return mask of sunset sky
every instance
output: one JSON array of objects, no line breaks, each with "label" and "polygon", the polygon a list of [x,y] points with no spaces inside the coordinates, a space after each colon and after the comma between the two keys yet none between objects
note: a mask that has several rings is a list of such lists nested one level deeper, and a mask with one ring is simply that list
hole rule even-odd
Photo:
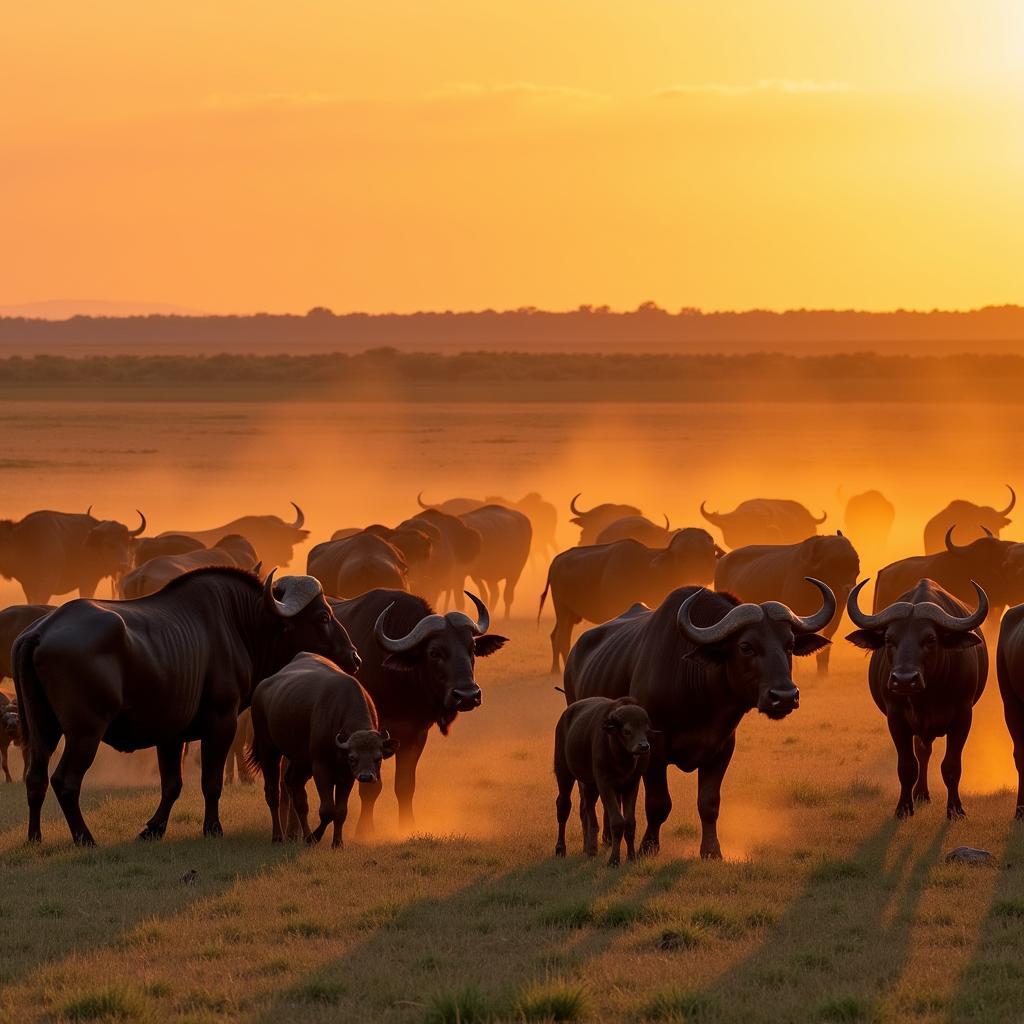
[{"label": "sunset sky", "polygon": [[0,42],[0,305],[64,298],[169,302],[204,311],[397,310],[603,304],[628,309],[649,298],[666,307],[964,307],[1024,301],[1024,5],[1018,0],[430,0],[245,0],[57,1],[7,6]]}]

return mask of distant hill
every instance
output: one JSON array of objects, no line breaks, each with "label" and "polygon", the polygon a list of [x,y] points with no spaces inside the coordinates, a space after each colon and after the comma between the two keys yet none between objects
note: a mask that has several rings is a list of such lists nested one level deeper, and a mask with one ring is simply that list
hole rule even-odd
[{"label": "distant hill", "polygon": [[204,315],[202,311],[174,305],[169,303],[75,299],[55,299],[14,305],[0,305],[0,317],[27,318],[50,320],[65,320],[75,316],[100,317],[123,317],[155,315]]},{"label": "distant hill", "polygon": [[652,352],[735,354],[770,351],[805,355],[869,350],[887,354],[1024,353],[1024,306],[1000,306],[967,311],[904,311],[880,312],[813,310],[722,312],[683,310],[673,314],[647,302],[634,311],[616,312],[604,307],[585,307],[569,312],[549,312],[530,308],[507,311],[429,312],[406,314],[337,314],[320,307],[301,315],[196,316],[151,314],[120,317],[75,315],[61,321],[11,316],[0,320],[0,352],[156,353],[273,353],[356,352],[389,346],[403,351]]}]

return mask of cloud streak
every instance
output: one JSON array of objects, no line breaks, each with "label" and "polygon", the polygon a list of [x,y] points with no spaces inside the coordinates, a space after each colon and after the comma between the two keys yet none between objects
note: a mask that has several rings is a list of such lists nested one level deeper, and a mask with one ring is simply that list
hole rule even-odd
[{"label": "cloud streak", "polygon": [[761,94],[776,94],[799,95],[843,93],[853,91],[854,87],[851,83],[840,81],[823,81],[804,79],[767,78],[751,83],[742,84],[708,83],[682,83],[656,90],[654,94],[655,98],[669,98],[693,95],[716,95],[728,97],[742,97]]}]

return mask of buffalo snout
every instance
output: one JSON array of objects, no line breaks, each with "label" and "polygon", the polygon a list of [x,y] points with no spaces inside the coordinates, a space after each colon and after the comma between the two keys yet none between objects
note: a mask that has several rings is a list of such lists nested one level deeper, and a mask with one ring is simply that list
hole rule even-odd
[{"label": "buffalo snout", "polygon": [[363,771],[358,774],[357,781],[361,783],[371,784],[377,782],[378,778],[375,773],[368,771]]},{"label": "buffalo snout", "polygon": [[925,686],[923,672],[919,669],[899,670],[893,669],[890,675],[889,682],[889,689],[896,694],[907,695],[923,692]]},{"label": "buffalo snout", "polygon": [[794,684],[776,686],[770,689],[760,705],[760,710],[772,717],[784,717],[799,707],[800,691]]},{"label": "buffalo snout", "polygon": [[469,711],[479,706],[482,702],[482,692],[478,686],[475,685],[467,687],[463,687],[455,689],[451,692],[451,703],[453,707],[459,711]]}]

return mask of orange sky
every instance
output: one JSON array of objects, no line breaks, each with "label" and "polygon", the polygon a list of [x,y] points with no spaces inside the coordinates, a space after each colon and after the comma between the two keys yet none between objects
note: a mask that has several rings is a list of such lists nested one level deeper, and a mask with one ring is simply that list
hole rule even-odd
[{"label": "orange sky", "polygon": [[441,0],[198,0],[53,0],[7,6],[0,46],[0,305],[60,297],[166,301],[208,311],[300,311],[319,303],[341,311],[539,306],[564,309],[587,301],[628,309],[649,298],[667,307],[963,307],[1024,300],[1024,9],[1019,0]]}]

